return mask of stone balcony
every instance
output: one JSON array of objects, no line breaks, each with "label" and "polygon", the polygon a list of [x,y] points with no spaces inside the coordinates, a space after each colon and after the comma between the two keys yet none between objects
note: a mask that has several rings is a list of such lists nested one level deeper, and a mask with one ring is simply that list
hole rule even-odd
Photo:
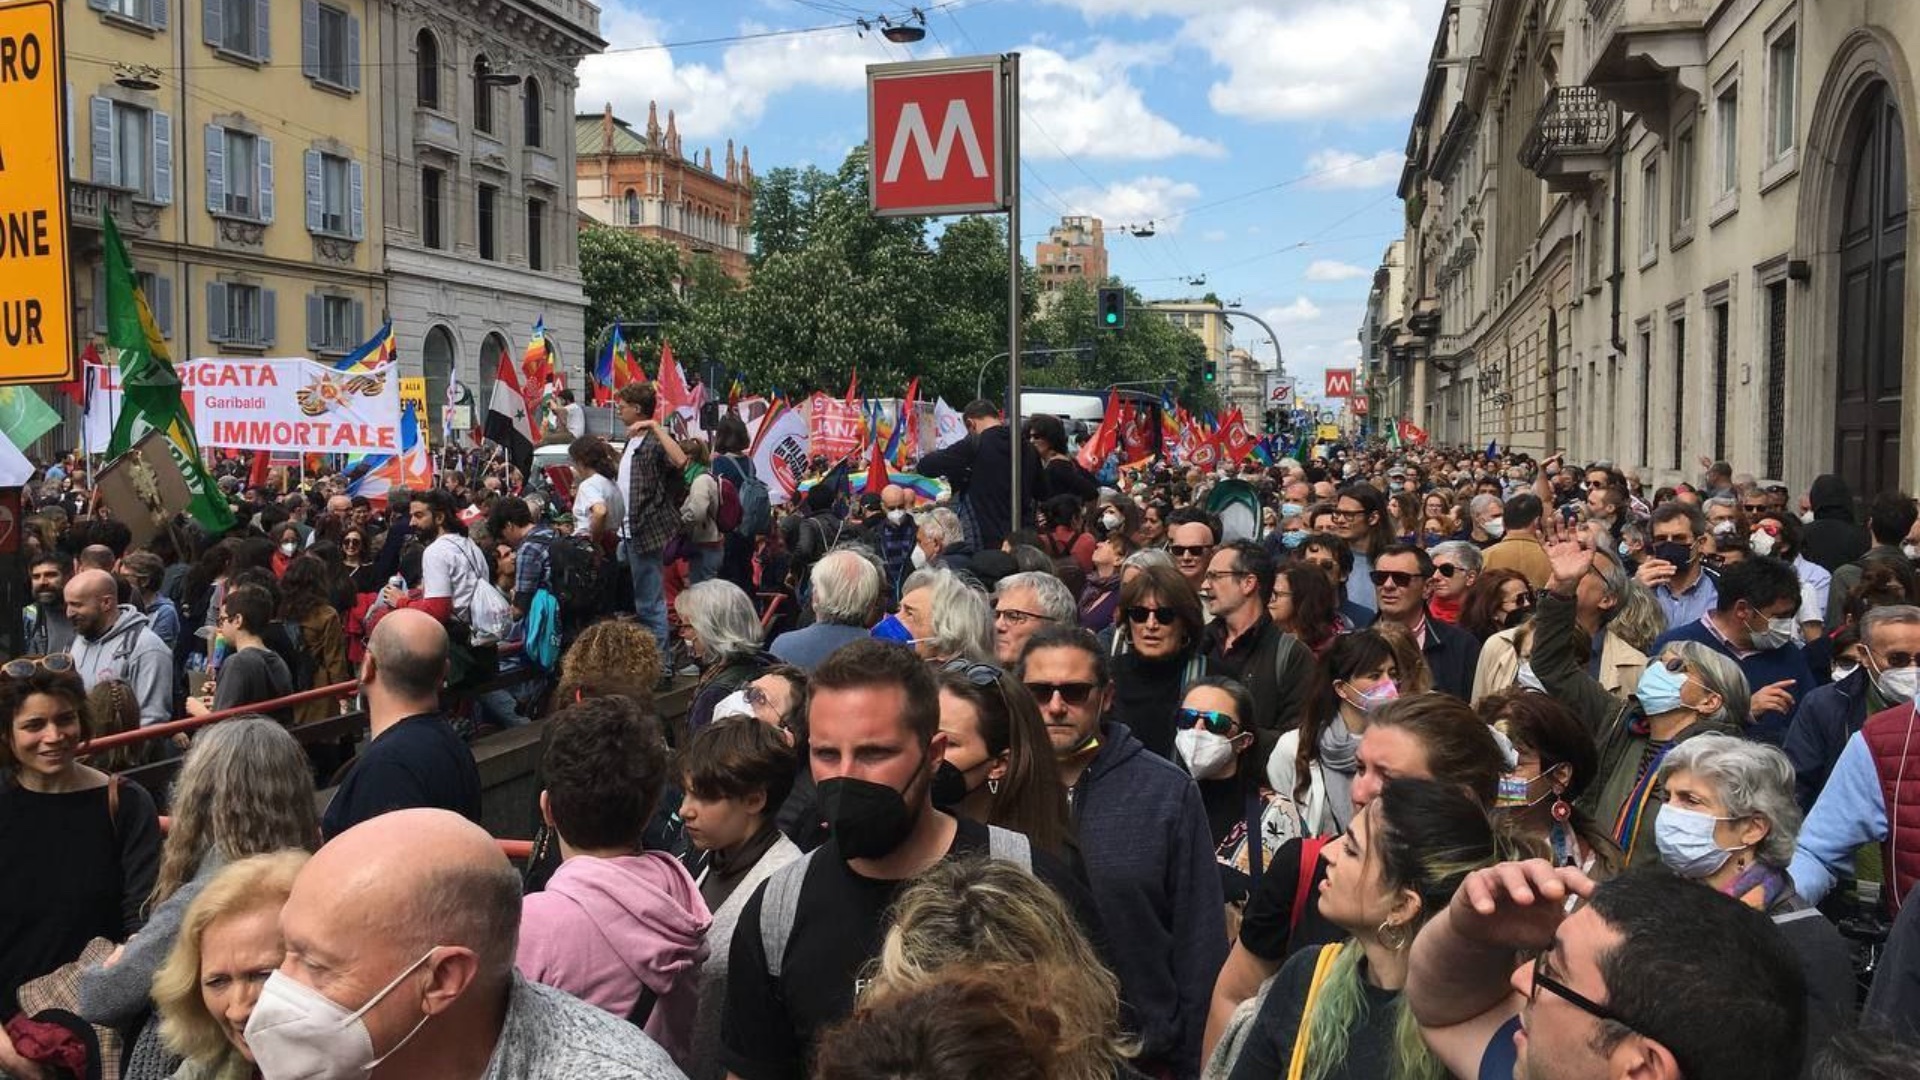
[{"label": "stone balcony", "polygon": [[1622,109],[1637,114],[1654,130],[1664,132],[1676,97],[1704,98],[1707,23],[1722,0],[1586,0],[1587,12],[1582,34],[1584,70],[1574,70],[1578,82],[1595,88]]},{"label": "stone balcony", "polygon": [[459,154],[462,148],[459,124],[451,118],[429,109],[415,108],[413,122],[413,138],[416,146],[432,147],[450,154]]},{"label": "stone balcony", "polygon": [[135,200],[133,191],[77,180],[68,180],[70,226],[77,232],[103,233],[105,217],[110,213],[121,232],[128,237],[146,237],[152,235],[158,220],[161,207],[150,202]]},{"label": "stone balcony", "polygon": [[1551,192],[1574,192],[1590,188],[1594,174],[1605,171],[1609,165],[1608,152],[1618,129],[1617,107],[1591,86],[1565,86],[1552,89],[1538,111],[1532,129],[1519,152],[1520,163],[1546,182]]}]

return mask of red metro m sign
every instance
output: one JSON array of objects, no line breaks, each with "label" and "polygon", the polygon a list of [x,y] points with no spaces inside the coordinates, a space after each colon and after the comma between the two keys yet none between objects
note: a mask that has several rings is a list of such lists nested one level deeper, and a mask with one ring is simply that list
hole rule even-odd
[{"label": "red metro m sign", "polygon": [[881,216],[933,215],[1001,211],[1008,205],[1005,101],[1005,59],[994,56],[868,66],[871,210]]}]

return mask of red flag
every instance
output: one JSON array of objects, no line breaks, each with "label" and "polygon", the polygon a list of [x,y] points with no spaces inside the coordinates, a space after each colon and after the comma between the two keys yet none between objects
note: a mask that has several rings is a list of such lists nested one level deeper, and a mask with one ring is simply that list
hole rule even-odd
[{"label": "red flag", "polygon": [[1234,406],[1222,420],[1218,439],[1226,464],[1238,465],[1252,452],[1257,442],[1247,431],[1243,414],[1239,406]]},{"label": "red flag", "polygon": [[266,450],[260,450],[252,454],[248,484],[249,488],[264,486],[268,483],[272,459],[272,454]]},{"label": "red flag", "polygon": [[1117,392],[1111,390],[1103,418],[1096,431],[1082,443],[1077,455],[1078,463],[1090,473],[1096,473],[1117,444],[1120,419],[1120,403]]},{"label": "red flag", "polygon": [[850,381],[844,397],[845,403],[851,406],[855,404],[858,385],[858,376],[857,367],[852,370]]},{"label": "red flag", "polygon": [[658,403],[656,419],[664,424],[680,409],[694,405],[695,401],[686,383],[684,374],[672,353],[670,344],[663,343],[659,371],[657,378],[657,395]]},{"label": "red flag", "polygon": [[883,443],[876,433],[876,437],[870,439],[870,456],[863,493],[880,494],[890,481],[890,475]]},{"label": "red flag", "polygon": [[1399,422],[1399,433],[1402,442],[1418,446],[1426,443],[1428,436],[1426,432],[1415,424],[1409,419],[1402,418]]}]

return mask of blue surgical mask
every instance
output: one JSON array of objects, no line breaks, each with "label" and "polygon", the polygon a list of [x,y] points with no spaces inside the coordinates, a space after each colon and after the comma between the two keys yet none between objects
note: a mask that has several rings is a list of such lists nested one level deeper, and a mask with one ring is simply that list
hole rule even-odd
[{"label": "blue surgical mask", "polygon": [[1670,712],[1684,706],[1681,696],[1681,690],[1687,680],[1685,674],[1669,671],[1663,663],[1656,660],[1645,668],[1636,688],[1635,694],[1647,716],[1652,716]]},{"label": "blue surgical mask", "polygon": [[1708,877],[1720,870],[1738,849],[1726,849],[1719,847],[1714,835],[1717,823],[1736,819],[1715,817],[1706,813],[1663,804],[1658,811],[1655,822],[1655,839],[1662,861],[1670,868],[1684,877],[1697,880]]},{"label": "blue surgical mask", "polygon": [[1299,548],[1304,542],[1308,534],[1301,530],[1296,530],[1282,533],[1281,538],[1282,546],[1290,550]]},{"label": "blue surgical mask", "polygon": [[870,636],[879,640],[903,644],[911,644],[915,639],[912,632],[897,615],[890,614],[878,622],[870,631]]}]

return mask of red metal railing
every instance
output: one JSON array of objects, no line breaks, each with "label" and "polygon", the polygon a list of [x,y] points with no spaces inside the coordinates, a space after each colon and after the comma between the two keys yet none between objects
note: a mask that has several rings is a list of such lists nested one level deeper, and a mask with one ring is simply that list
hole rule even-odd
[{"label": "red metal railing", "polygon": [[110,749],[192,731],[223,720],[242,715],[269,713],[320,699],[345,697],[358,691],[359,681],[354,679],[235,708],[96,737],[81,747],[83,757]]}]

